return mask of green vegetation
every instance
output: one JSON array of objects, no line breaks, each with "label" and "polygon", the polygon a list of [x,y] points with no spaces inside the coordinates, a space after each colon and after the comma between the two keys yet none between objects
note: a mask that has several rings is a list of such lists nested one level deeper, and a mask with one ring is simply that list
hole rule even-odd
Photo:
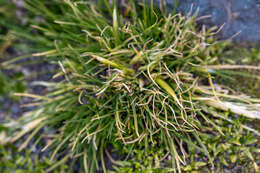
[{"label": "green vegetation", "polygon": [[[255,70],[242,69],[238,69],[236,70],[231,72],[226,70],[218,71],[222,74],[229,74],[231,78],[221,78],[221,79],[223,83],[228,81],[230,87],[232,88],[236,88],[236,90],[242,92],[240,93],[245,93],[254,97],[259,98],[260,96],[260,89],[259,91],[260,85],[260,72]],[[260,63],[260,52],[258,49],[254,48],[249,49],[245,48],[231,46],[228,51],[224,51],[224,56],[229,62],[229,64],[246,65],[256,65]]]},{"label": "green vegetation", "polygon": [[[7,51],[10,47],[10,46],[15,44],[16,38],[8,29],[6,25],[4,25],[0,24],[0,98],[0,102],[9,98],[13,100],[17,100],[17,97],[13,97],[13,93],[18,92],[26,92],[26,84],[24,80],[24,76],[23,72],[17,70],[15,71],[10,70],[9,66],[3,65],[6,63],[1,63],[2,62],[9,60],[11,56],[9,52],[14,51],[12,50]],[[13,3],[9,3],[6,1],[1,1],[0,4],[0,16],[1,22],[5,21],[9,23],[11,25],[16,25],[17,20],[9,20],[11,19],[15,19],[15,13],[16,7]],[[1,102],[0,104],[0,109],[2,109],[2,107]]]},{"label": "green vegetation", "polygon": [[[187,172],[205,168],[205,170],[213,169],[221,171],[225,167],[231,166],[235,164],[242,165],[248,170],[258,170],[256,156],[259,152],[256,136],[260,136],[259,132],[247,126],[245,122],[249,118],[260,118],[259,107],[260,99],[243,96],[235,92],[236,88],[231,89],[227,86],[217,82],[229,78],[229,74],[225,73],[227,69],[231,72],[238,68],[260,70],[254,66],[238,66],[219,59],[224,53],[228,43],[224,42],[217,42],[214,38],[213,29],[199,31],[194,22],[194,17],[163,13],[151,4],[137,3],[131,0],[119,6],[115,2],[111,4],[104,0],[97,1],[97,5],[93,3],[84,1],[34,0],[26,0],[25,5],[31,18],[28,22],[34,30],[19,32],[13,27],[9,27],[15,37],[24,39],[28,42],[34,43],[34,57],[43,57],[49,62],[54,63],[60,66],[60,71],[52,76],[59,82],[38,81],[33,84],[46,87],[49,92],[45,95],[36,95],[22,92],[15,95],[34,98],[34,102],[29,105],[38,107],[27,113],[17,122],[5,123],[3,127],[13,127],[2,132],[2,144],[15,143],[28,134],[19,146],[18,151],[25,149],[31,141],[49,140],[41,150],[50,150],[50,157],[42,163],[33,162],[40,165],[39,172],[43,169],[48,172],[55,171],[57,167],[46,167],[59,158],[65,158],[55,163],[65,163],[69,159],[79,158],[81,162],[81,170],[87,172],[95,172],[101,169],[106,172],[105,156],[113,163],[114,172]],[[15,163],[21,160],[29,164],[30,160],[28,155],[21,159],[13,158]],[[115,159],[111,156],[111,152],[116,152],[120,159]],[[2,154],[2,160],[7,161],[10,154]],[[38,170],[31,165],[31,170]],[[4,153],[9,150],[1,148]]]},{"label": "green vegetation", "polygon": [[11,75],[13,76],[9,77],[6,75],[1,71],[0,72],[0,96],[4,97],[8,96],[7,95],[14,99],[18,99],[17,98],[10,94],[12,93],[19,92],[25,92],[26,90],[26,86],[25,81],[22,80],[24,75],[22,74],[24,73],[18,72]]},{"label": "green vegetation", "polygon": [[[46,157],[41,157],[43,158],[39,159],[38,155],[32,156],[32,153],[28,150],[27,149],[25,153],[18,152],[17,148],[14,147],[16,146],[9,145],[4,147],[0,145],[0,161],[1,159],[0,166],[0,171],[4,173],[11,173],[9,172],[22,173],[32,172],[39,173],[43,173],[49,168],[53,165],[53,161]],[[68,172],[68,166],[63,164],[61,164],[56,167],[53,172],[57,173]],[[57,162],[58,163],[59,162],[55,160],[55,162]]]}]

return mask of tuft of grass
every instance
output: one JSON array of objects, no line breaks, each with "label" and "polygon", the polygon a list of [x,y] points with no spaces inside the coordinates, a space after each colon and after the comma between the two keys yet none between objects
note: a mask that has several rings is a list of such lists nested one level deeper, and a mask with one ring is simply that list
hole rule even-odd
[{"label": "tuft of grass", "polygon": [[[16,126],[20,131],[14,131],[14,135],[10,141],[15,142],[22,136],[30,132],[27,138],[21,146],[20,150],[26,147],[30,140],[39,133],[42,128],[47,127],[56,131],[49,137],[50,141],[43,150],[52,148],[51,160],[67,151],[66,157],[82,157],[85,172],[94,172],[101,167],[106,172],[104,152],[108,157],[107,146],[111,144],[121,152],[128,155],[127,159],[138,158],[138,151],[143,150],[142,155],[149,158],[144,167],[122,162],[114,162],[119,165],[142,170],[162,169],[171,172],[180,172],[203,166],[207,166],[214,169],[216,165],[215,161],[224,158],[219,154],[232,145],[234,151],[239,149],[242,139],[228,141],[235,137],[231,133],[245,134],[246,133],[260,135],[257,131],[241,124],[233,114],[237,114],[252,118],[260,118],[259,111],[259,99],[238,95],[225,86],[216,84],[214,79],[218,69],[212,68],[218,60],[218,54],[224,51],[222,42],[215,41],[212,30],[204,31],[198,31],[194,22],[194,17],[177,14],[166,15],[152,5],[130,1],[119,7],[115,3],[111,5],[106,1],[98,1],[97,4],[106,4],[106,8],[84,1],[66,1],[26,0],[26,8],[42,20],[32,25],[37,31],[36,37],[29,37],[23,33],[13,32],[18,36],[33,40],[44,51],[35,53],[35,57],[44,56],[50,61],[57,63],[60,67],[60,71],[52,78],[63,77],[59,82],[35,82],[35,85],[40,85],[48,88],[48,94],[43,96],[21,93],[15,95],[31,97],[36,100],[30,105],[39,107],[26,114]],[[250,149],[250,144],[245,144],[243,156],[250,160],[255,169],[258,169],[252,153],[257,152]],[[239,126],[234,132],[230,132],[228,126]],[[44,138],[48,134],[40,134],[40,138]],[[211,139],[216,138],[215,146]],[[195,161],[202,157],[204,161]],[[53,171],[52,166],[47,172]]]}]

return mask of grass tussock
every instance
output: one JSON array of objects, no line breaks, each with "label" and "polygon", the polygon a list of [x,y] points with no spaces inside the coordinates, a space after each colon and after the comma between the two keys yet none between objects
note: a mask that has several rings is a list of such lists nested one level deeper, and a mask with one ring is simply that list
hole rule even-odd
[{"label": "grass tussock", "polygon": [[[20,147],[22,149],[45,127],[57,129],[53,135],[41,134],[40,138],[50,138],[49,142],[43,150],[50,148],[52,152],[51,160],[66,151],[67,157],[82,157],[85,171],[94,172],[100,166],[105,170],[104,154],[110,156],[106,148],[111,144],[119,149],[128,148],[124,153],[129,155],[128,159],[135,157],[134,151],[139,148],[144,151],[145,157],[152,148],[159,148],[161,154],[154,153],[151,163],[154,168],[160,168],[165,167],[168,171],[181,172],[185,166],[192,162],[191,154],[199,153],[200,157],[206,158],[201,165],[214,168],[219,155],[215,154],[216,146],[211,146],[207,141],[212,138],[220,137],[224,145],[231,147],[225,139],[232,138],[231,132],[223,125],[237,126],[239,123],[233,114],[259,119],[259,99],[237,94],[226,86],[220,84],[216,84],[214,78],[219,68],[233,69],[238,67],[229,65],[219,67],[219,59],[225,47],[224,43],[215,41],[213,30],[198,30],[194,22],[194,17],[177,14],[166,15],[152,5],[148,5],[131,1],[119,8],[116,4],[110,4],[106,1],[98,1],[97,5],[83,1],[60,1],[28,0],[25,7],[42,19],[31,27],[37,29],[37,39],[33,40],[40,45],[45,45],[43,52],[35,52],[33,56],[44,56],[49,60],[59,65],[60,71],[52,77],[59,78],[60,82],[35,82],[35,84],[47,87],[49,91],[47,95],[42,96],[30,94],[19,93],[15,95],[35,98],[35,102],[26,106],[38,106],[38,108],[27,114],[20,120],[21,131],[9,140],[14,142],[29,132],[31,133]],[[240,149],[236,148],[242,155],[250,160],[256,170],[257,166],[247,143]],[[259,134],[258,132],[244,125],[239,125],[241,133]],[[55,166],[49,168],[47,172],[53,171]],[[250,66],[254,71],[260,68]],[[118,165],[125,165],[113,160]],[[21,36],[20,32],[15,35]]]}]

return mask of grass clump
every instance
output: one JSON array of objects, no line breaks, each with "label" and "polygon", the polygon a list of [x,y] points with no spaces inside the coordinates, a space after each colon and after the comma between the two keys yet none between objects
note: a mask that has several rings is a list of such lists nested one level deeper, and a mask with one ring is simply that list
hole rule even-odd
[{"label": "grass clump", "polygon": [[[214,34],[212,30],[197,30],[193,17],[176,14],[166,15],[151,5],[130,1],[119,8],[116,4],[110,4],[106,1],[99,1],[97,4],[106,4],[106,9],[101,5],[88,2],[67,0],[63,1],[27,0],[26,5],[27,9],[42,19],[32,26],[37,30],[39,36],[34,41],[40,45],[45,45],[46,51],[33,54],[35,56],[43,56],[59,65],[61,70],[52,78],[60,78],[59,82],[35,82],[35,84],[47,87],[49,91],[47,95],[42,96],[17,92],[16,96],[26,96],[35,98],[35,102],[27,106],[38,106],[38,108],[25,115],[17,125],[21,130],[9,141],[14,142],[27,133],[31,132],[19,149],[24,149],[29,142],[44,126],[55,130],[54,135],[42,134],[37,138],[46,138],[50,139],[43,150],[47,148],[53,149],[51,160],[67,151],[65,158],[81,157],[85,172],[95,172],[100,166],[106,171],[104,155],[109,156],[108,145],[112,145],[121,153],[126,155],[126,160],[132,160],[135,164],[128,162],[112,161],[117,165],[122,166],[127,170],[136,170],[180,172],[185,169],[190,170],[203,166],[215,167],[215,160],[222,158],[218,153],[225,153],[227,148],[231,147],[230,152],[239,151],[248,159],[253,167],[258,169],[252,154],[256,152],[249,145],[256,142],[243,144],[244,150],[240,151],[239,148],[243,140],[235,137],[235,143],[231,141],[237,134],[260,134],[256,131],[240,123],[233,114],[243,115],[250,118],[259,118],[259,108],[257,104],[260,100],[245,96],[237,95],[229,88],[215,83],[214,78],[219,66],[214,66],[223,51],[223,43],[217,42],[213,39]],[[138,160],[143,157],[150,158],[138,166]],[[234,132],[229,130],[238,125]],[[218,142],[212,143],[213,138]],[[197,158],[204,158],[200,162]]]}]

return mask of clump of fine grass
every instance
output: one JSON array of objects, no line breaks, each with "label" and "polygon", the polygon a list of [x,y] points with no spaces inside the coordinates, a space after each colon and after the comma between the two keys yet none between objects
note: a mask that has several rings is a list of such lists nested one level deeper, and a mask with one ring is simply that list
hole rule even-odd
[{"label": "clump of fine grass", "polygon": [[[169,171],[181,172],[182,166],[188,164],[190,153],[195,152],[200,153],[200,157],[207,156],[204,165],[214,168],[214,147],[208,147],[206,141],[214,137],[220,136],[224,138],[230,138],[223,128],[223,124],[233,125],[235,117],[230,112],[252,118],[259,118],[259,104],[260,100],[236,94],[226,86],[214,84],[214,75],[220,66],[213,66],[218,59],[217,55],[221,53],[221,43],[214,41],[212,30],[207,30],[198,31],[195,26],[193,17],[177,14],[165,15],[151,5],[140,4],[130,1],[119,10],[115,4],[111,5],[106,1],[99,1],[98,5],[104,3],[108,10],[104,9],[101,5],[96,7],[93,3],[81,1],[46,1],[31,0],[26,2],[27,8],[42,18],[42,22],[31,26],[38,30],[39,39],[35,40],[41,45],[46,44],[47,51],[33,54],[36,56],[44,56],[59,65],[61,70],[52,78],[63,77],[60,82],[36,82],[35,84],[48,87],[49,93],[43,96],[21,93],[17,93],[18,96],[26,96],[35,98],[35,102],[26,106],[38,106],[38,109],[28,113],[21,120],[21,131],[8,141],[14,142],[30,131],[30,134],[20,148],[24,149],[29,142],[42,128],[47,127],[56,129],[56,133],[48,137],[51,141],[42,149],[53,148],[51,159],[67,150],[67,157],[82,157],[85,171],[95,172],[101,160],[102,169],[105,171],[104,155],[107,145],[111,144],[123,146],[127,146],[127,153],[133,157],[130,150],[143,146],[144,155],[148,154],[149,149],[155,147],[162,149],[159,158],[155,157],[151,162],[156,163],[155,167],[160,168],[164,167]],[[245,157],[250,159],[256,170],[257,166],[251,154],[252,151],[247,148]],[[258,132],[244,125],[240,125],[242,131],[259,135]],[[46,134],[42,134],[40,138],[46,138]],[[52,171],[51,167],[46,171]],[[167,159],[163,158],[167,154]]]}]

